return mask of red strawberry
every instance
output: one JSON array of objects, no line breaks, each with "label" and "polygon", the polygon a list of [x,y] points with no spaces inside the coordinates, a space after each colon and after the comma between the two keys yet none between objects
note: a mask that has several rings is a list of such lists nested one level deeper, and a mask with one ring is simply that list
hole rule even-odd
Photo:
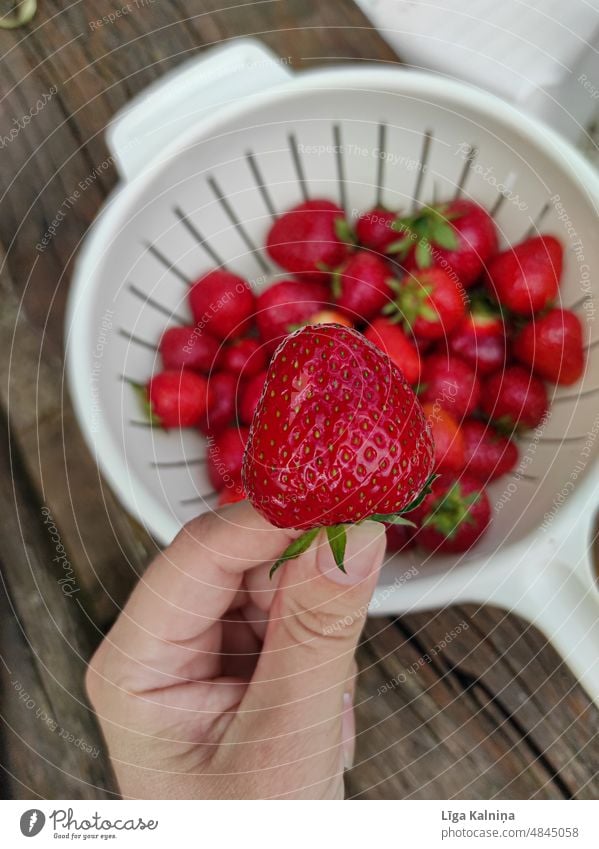
[{"label": "red strawberry", "polygon": [[479,376],[489,374],[504,366],[507,358],[507,348],[505,328],[503,321],[500,316],[482,305],[476,304],[471,309],[449,338],[448,346],[450,351],[461,358],[473,367]]},{"label": "red strawberry", "polygon": [[458,357],[441,353],[426,356],[423,365],[419,397],[422,402],[437,404],[452,413],[459,422],[478,406],[481,394],[480,385],[475,373],[469,365]]},{"label": "red strawberry", "polygon": [[285,339],[274,355],[269,368],[264,393],[253,420],[244,461],[242,478],[249,500],[273,525],[308,530],[290,546],[274,567],[304,551],[324,524],[337,563],[342,569],[346,524],[369,518],[390,523],[418,497],[430,477],[433,459],[432,439],[418,401],[403,376],[387,356],[356,331],[333,325],[303,328]]},{"label": "red strawberry", "polygon": [[233,422],[235,415],[237,385],[238,381],[236,376],[227,372],[221,372],[210,375],[206,393],[207,397],[206,410],[199,423],[200,431],[206,435],[218,433]]},{"label": "red strawberry", "polygon": [[326,272],[331,271],[342,263],[350,251],[348,241],[350,234],[343,209],[330,201],[321,199],[316,199],[303,202],[282,215],[277,219],[268,233],[266,244],[269,255],[281,267],[292,274],[301,274],[305,280],[322,281]]},{"label": "red strawberry", "polygon": [[434,340],[447,337],[461,322],[466,312],[465,293],[445,272],[438,268],[430,268],[419,272],[414,276],[407,276],[401,281],[395,301],[387,305],[383,310],[385,314],[393,316],[392,321],[401,322],[418,337]]},{"label": "red strawberry", "polygon": [[272,352],[284,337],[295,330],[324,308],[330,298],[328,287],[324,284],[305,281],[283,280],[274,284],[259,295],[257,302],[256,320],[261,339],[266,345],[268,351]]},{"label": "red strawberry", "polygon": [[549,306],[557,298],[563,265],[563,249],[561,244],[555,237],[546,235],[528,239],[496,255],[487,264],[487,283],[490,290],[501,304],[516,314],[528,316]]},{"label": "red strawberry", "polygon": [[238,411],[240,420],[246,425],[250,425],[262,393],[266,379],[267,373],[265,370],[250,379],[242,388],[240,392],[240,398]]},{"label": "red strawberry", "polygon": [[159,349],[165,370],[179,370],[184,367],[208,373],[213,366],[219,349],[219,343],[215,338],[190,326],[179,326],[168,328],[163,334],[159,344]]},{"label": "red strawberry", "polygon": [[442,269],[455,281],[467,288],[473,285],[482,274],[485,264],[497,251],[498,243],[496,228],[493,219],[484,208],[467,199],[459,199],[446,203],[424,208],[413,216],[398,219],[395,225],[397,236],[395,249],[405,256],[405,268],[410,271],[421,268],[436,266]]},{"label": "red strawberry", "polygon": [[223,269],[216,269],[202,276],[191,288],[189,294],[190,307],[196,323],[218,339],[224,339],[244,335],[250,329],[255,307],[255,297],[247,281]]},{"label": "red strawberry", "polygon": [[423,410],[431,430],[435,448],[435,472],[451,472],[458,473],[463,470],[465,463],[465,452],[464,439],[459,425],[453,415],[439,405],[429,404],[423,404]]},{"label": "red strawberry", "polygon": [[391,276],[386,262],[372,253],[357,251],[332,275],[332,294],[337,308],[356,323],[369,320],[379,313],[385,305],[392,298],[393,293],[388,282]]},{"label": "red strawberry", "polygon": [[465,450],[466,471],[475,477],[486,482],[501,476],[511,471],[517,465],[519,456],[518,449],[515,443],[498,432],[490,425],[474,419],[470,419],[463,422],[461,426]]},{"label": "red strawberry", "polygon": [[220,491],[217,503],[219,507],[245,500],[246,496],[240,479],[233,483],[233,485],[226,487]]},{"label": "red strawberry", "polygon": [[359,216],[356,226],[356,236],[360,244],[374,251],[385,252],[388,246],[397,241],[399,237],[397,231],[393,228],[393,224],[396,219],[396,213],[383,207],[375,207]]},{"label": "red strawberry", "polygon": [[517,427],[534,428],[540,424],[548,410],[548,397],[544,383],[520,366],[512,366],[491,376],[485,382],[485,391],[482,401],[482,408],[485,415],[502,428],[510,431]]},{"label": "red strawberry", "polygon": [[441,476],[433,483],[431,492],[410,516],[420,527],[413,536],[413,540],[428,551],[435,552],[460,553],[468,550],[477,542],[489,526],[491,518],[491,510],[489,500],[483,487],[481,481],[467,474],[462,474],[458,480],[446,475]]},{"label": "red strawberry", "polygon": [[265,368],[267,359],[265,351],[257,339],[247,338],[238,340],[221,350],[218,364],[221,369],[246,378],[250,378]]},{"label": "red strawberry", "polygon": [[163,371],[153,376],[149,382],[146,392],[151,414],[164,429],[179,427],[192,427],[198,424],[206,409],[206,389],[207,383],[204,377],[194,372],[186,370],[178,371]]},{"label": "red strawberry", "polygon": [[418,350],[408,337],[402,328],[382,317],[374,320],[365,332],[366,338],[386,353],[389,357],[402,372],[409,383],[414,385],[418,383],[421,370],[420,355]]},{"label": "red strawberry", "polygon": [[411,542],[410,535],[406,526],[394,524],[388,524],[386,527],[387,549],[389,552],[398,553],[411,546]]},{"label": "red strawberry", "polygon": [[553,309],[543,316],[536,318],[522,329],[514,341],[514,353],[517,359],[534,370],[537,375],[557,384],[570,385],[576,382],[583,373],[585,361],[583,347],[582,325],[577,316],[569,310]]},{"label": "red strawberry", "polygon": [[209,479],[216,490],[234,487],[236,482],[240,479],[244,451],[248,436],[248,428],[229,427],[211,440],[208,449],[206,469]]}]

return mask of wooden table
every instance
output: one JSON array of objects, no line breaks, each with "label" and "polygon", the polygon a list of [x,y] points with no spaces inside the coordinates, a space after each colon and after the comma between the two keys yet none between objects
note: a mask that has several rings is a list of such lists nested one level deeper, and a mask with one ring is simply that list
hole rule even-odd
[{"label": "wooden table", "polygon": [[[0,413],[4,437],[0,454],[1,596],[1,778],[4,795],[20,798],[107,798],[117,792],[95,721],[85,702],[82,685],[84,664],[156,548],[154,543],[125,516],[103,483],[81,439],[63,383],[62,327],[73,257],[84,234],[117,179],[114,167],[103,170],[64,217],[49,247],[41,256],[34,247],[76,186],[108,158],[102,132],[113,113],[155,78],[208,46],[242,35],[257,35],[299,69],[347,60],[395,63],[397,58],[350,0],[259,0],[242,5],[232,0],[133,0],[117,22],[94,28],[91,23],[121,6],[107,0],[40,0],[37,18],[24,29],[0,33],[2,55],[0,137],[13,136],[0,146],[2,209],[0,217],[2,308],[0,312]],[[359,798],[590,798],[598,796],[598,711],[538,631],[494,608],[463,608],[368,622],[360,657],[358,762],[348,781],[349,794]],[[381,697],[376,689],[415,664],[419,670]],[[65,596],[57,582],[65,573],[67,557],[79,592]],[[417,662],[453,629],[461,632],[428,663]],[[47,101],[29,122],[22,121],[41,97]]]}]

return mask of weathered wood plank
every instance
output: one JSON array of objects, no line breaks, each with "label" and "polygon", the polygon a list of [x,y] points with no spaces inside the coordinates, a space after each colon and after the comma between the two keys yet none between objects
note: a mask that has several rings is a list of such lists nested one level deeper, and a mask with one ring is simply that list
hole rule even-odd
[{"label": "weathered wood plank", "polygon": [[115,784],[95,718],[88,706],[83,691],[84,672],[96,635],[79,602],[80,589],[65,563],[53,528],[41,514],[35,495],[27,485],[27,478],[17,459],[10,455],[5,422],[0,421],[0,513],[3,518],[3,545],[0,557],[1,577],[0,590],[2,717],[8,757],[5,766],[12,774],[14,796],[21,798],[108,798],[114,796]]},{"label": "weathered wood plank", "polygon": [[135,582],[154,547],[152,541],[140,532],[136,534],[101,478],[82,438],[63,384],[63,366],[60,358],[50,352],[43,352],[40,336],[33,327],[21,306],[6,269],[0,273],[0,295],[3,305],[0,315],[0,405],[9,414],[13,439],[35,488],[41,505],[47,508],[60,532],[63,543],[88,600],[89,615],[101,627],[113,619],[130,588]]},{"label": "weathered wood plank", "polygon": [[[563,792],[544,763],[524,740],[521,727],[507,720],[484,679],[484,665],[489,658],[474,656],[480,685],[461,668],[460,659],[469,656],[479,641],[478,635],[473,636],[472,621],[466,612],[453,608],[432,616],[420,614],[395,623],[391,620],[370,620],[365,631],[366,640],[359,654],[361,673],[357,700],[360,734],[355,768],[350,777],[349,785],[352,795],[363,798],[530,798],[564,798]],[[503,662],[496,653],[493,659],[499,666]]]}]

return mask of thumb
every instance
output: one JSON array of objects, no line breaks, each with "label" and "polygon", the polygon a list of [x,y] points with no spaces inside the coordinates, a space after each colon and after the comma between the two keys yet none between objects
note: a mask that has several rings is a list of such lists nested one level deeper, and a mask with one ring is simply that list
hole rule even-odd
[{"label": "thumb", "polygon": [[[272,740],[273,734],[294,735],[306,730],[314,755],[341,744],[343,712],[347,713],[347,694],[353,690],[353,658],[385,552],[385,528],[379,523],[365,522],[348,528],[345,558],[345,575],[336,565],[325,534],[321,532],[308,550],[296,560],[290,561],[283,566],[280,585],[272,605],[269,623],[260,659],[241,708],[241,714],[255,726],[261,726],[267,738]],[[254,726],[253,732],[259,737],[260,730]],[[306,741],[300,750],[306,755]]]}]

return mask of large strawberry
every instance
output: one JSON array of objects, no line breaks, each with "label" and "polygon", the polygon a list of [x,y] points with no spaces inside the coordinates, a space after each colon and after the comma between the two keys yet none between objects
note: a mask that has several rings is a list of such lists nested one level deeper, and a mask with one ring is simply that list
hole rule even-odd
[{"label": "large strawberry", "polygon": [[433,442],[419,403],[400,371],[385,354],[352,329],[331,325],[304,327],[283,341],[271,361],[263,394],[251,426],[242,473],[245,492],[257,510],[276,526],[302,529],[306,532],[290,546],[273,568],[306,550],[323,525],[326,529],[337,564],[343,569],[345,525],[367,519],[385,522],[406,521],[399,516],[417,501],[430,477],[433,461]]},{"label": "large strawberry", "polygon": [[242,336],[250,329],[255,305],[255,297],[247,281],[223,269],[216,269],[204,275],[195,282],[189,292],[189,303],[196,323],[200,328],[204,328],[212,335],[220,339]]},{"label": "large strawberry", "polygon": [[356,251],[332,276],[332,295],[337,307],[355,323],[369,320],[376,316],[393,296],[393,292],[389,283],[391,276],[386,262],[375,254],[364,251]]},{"label": "large strawberry", "polygon": [[504,307],[517,314],[529,316],[548,307],[557,298],[563,266],[563,249],[561,243],[553,236],[546,235],[528,239],[496,255],[487,263],[487,283],[491,292]]},{"label": "large strawberry", "polygon": [[406,379],[412,386],[419,382],[421,370],[420,354],[414,343],[408,337],[403,328],[385,318],[381,317],[374,320],[365,332],[366,338],[386,353],[395,364],[403,373]]},{"label": "large strawberry", "polygon": [[257,299],[256,320],[260,336],[268,352],[272,352],[285,336],[307,323],[311,318],[322,310],[330,299],[329,288],[323,283],[285,279],[274,284],[261,293]]},{"label": "large strawberry", "polygon": [[481,376],[489,374],[504,366],[507,356],[506,329],[500,314],[481,302],[475,302],[468,313],[450,336],[448,344],[449,350],[463,359]]},{"label": "large strawberry", "polygon": [[493,219],[484,208],[467,199],[458,199],[447,203],[424,207],[414,215],[397,219],[394,226],[398,234],[395,243],[387,247],[388,252],[397,252],[404,257],[404,266],[409,271],[438,266],[467,288],[473,285],[481,275],[487,261],[497,250],[498,244],[496,228]]},{"label": "large strawberry", "polygon": [[350,251],[350,234],[343,209],[331,201],[322,199],[313,199],[302,203],[278,217],[268,233],[266,243],[269,255],[281,267],[292,274],[301,274],[304,279],[315,280],[323,280],[324,274],[337,268],[344,260]]},{"label": "large strawberry", "polygon": [[513,347],[516,358],[533,369],[537,375],[558,384],[571,385],[581,377],[585,361],[583,347],[582,325],[577,316],[569,310],[553,309],[524,326],[516,338]]},{"label": "large strawberry", "polygon": [[396,298],[384,307],[383,312],[391,317],[391,321],[403,323],[406,329],[419,338],[434,340],[447,337],[461,323],[466,311],[466,299],[461,286],[452,280],[443,270],[437,267],[423,270],[414,275],[407,275],[398,285]]},{"label": "large strawberry", "polygon": [[467,474],[463,474],[457,479],[444,474],[433,483],[431,492],[410,516],[419,527],[412,540],[430,552],[461,553],[471,548],[488,528],[491,518],[491,510],[489,501],[481,481]]}]

